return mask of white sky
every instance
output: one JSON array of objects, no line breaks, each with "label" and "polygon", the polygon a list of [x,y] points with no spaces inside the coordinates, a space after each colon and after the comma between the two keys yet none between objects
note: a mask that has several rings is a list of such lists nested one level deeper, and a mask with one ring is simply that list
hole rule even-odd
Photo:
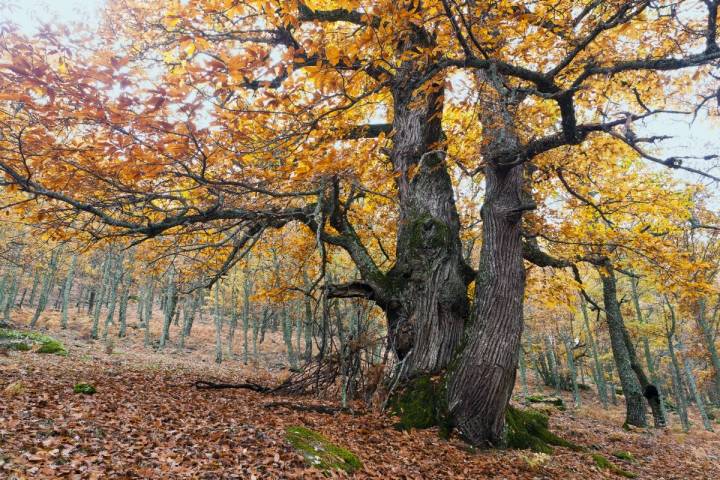
[{"label": "white sky", "polygon": [[[27,33],[32,35],[42,23],[67,23],[92,25],[97,23],[102,7],[106,0],[0,0],[0,24],[8,20],[18,25]],[[670,135],[675,137],[663,142],[657,156],[687,155],[702,156],[712,154],[720,154],[720,121],[711,122],[705,118],[700,118],[691,125],[688,119],[675,116],[664,116],[655,119],[645,125],[635,125],[635,129],[640,136],[659,135]],[[695,175],[679,172],[680,177],[693,181],[704,181]],[[687,162],[701,169],[708,165],[704,162]],[[715,169],[712,173],[720,176],[720,169]]]},{"label": "white sky", "polygon": [[84,23],[90,25],[96,24],[98,19],[101,8],[106,0],[0,0],[0,22],[10,21],[17,24],[28,33],[34,33],[39,25],[43,23]]}]

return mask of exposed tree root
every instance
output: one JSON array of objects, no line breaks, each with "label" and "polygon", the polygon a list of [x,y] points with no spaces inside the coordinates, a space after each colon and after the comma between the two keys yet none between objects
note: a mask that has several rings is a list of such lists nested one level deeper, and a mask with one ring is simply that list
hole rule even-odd
[{"label": "exposed tree root", "polygon": [[202,380],[198,380],[193,385],[198,389],[246,389],[261,393],[271,393],[274,389],[272,388],[253,383],[242,383],[238,384],[220,383],[216,383]]},{"label": "exposed tree root", "polygon": [[262,405],[265,408],[271,409],[276,408],[286,408],[299,411],[307,412],[311,412],[332,415],[339,413],[347,413],[353,415],[359,415],[360,412],[358,412],[348,407],[337,407],[313,404],[302,404],[287,402],[278,401],[274,402],[269,402]]},{"label": "exposed tree root", "polygon": [[340,363],[333,358],[329,358],[325,361],[308,363],[302,370],[292,374],[289,378],[278,385],[271,387],[250,382],[237,384],[227,383],[220,383],[204,380],[198,380],[192,385],[199,389],[246,389],[260,393],[282,395],[305,395],[326,392],[336,386],[336,380],[340,374]]}]

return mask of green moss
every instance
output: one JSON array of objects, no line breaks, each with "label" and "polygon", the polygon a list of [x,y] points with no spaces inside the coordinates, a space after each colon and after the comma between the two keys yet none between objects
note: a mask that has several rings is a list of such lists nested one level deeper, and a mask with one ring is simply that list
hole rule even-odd
[{"label": "green moss", "polygon": [[55,354],[66,355],[67,353],[62,343],[56,340],[52,340],[50,341],[44,342],[41,346],[37,351],[39,353],[44,353]]},{"label": "green moss", "polygon": [[531,403],[542,403],[552,405],[558,407],[558,409],[563,410],[565,407],[563,399],[558,397],[547,397],[540,395],[532,395],[527,397],[527,401]]},{"label": "green moss", "polygon": [[286,429],[286,439],[292,446],[302,454],[308,464],[314,467],[324,471],[339,469],[349,473],[353,473],[362,468],[362,463],[357,456],[348,450],[331,442],[321,434],[301,426],[291,426]]},{"label": "green moss", "polygon": [[611,462],[606,458],[601,455],[597,454],[592,454],[592,457],[596,465],[603,470],[607,470],[614,474],[627,478],[635,478],[637,475],[631,472],[624,470]]},{"label": "green moss", "polygon": [[29,344],[24,342],[19,341],[17,342],[12,342],[6,345],[9,350],[20,351],[28,351],[32,348]]},{"label": "green moss", "polygon": [[617,451],[612,454],[616,458],[632,462],[636,461],[635,460],[635,458],[630,452],[626,451]]},{"label": "green moss", "polygon": [[91,395],[96,393],[96,389],[93,385],[86,383],[77,383],[73,388],[74,393],[80,393],[88,395]]},{"label": "green moss", "polygon": [[440,248],[448,244],[450,240],[450,227],[443,222],[428,213],[423,213],[416,216],[409,225],[406,243],[408,250],[413,251],[418,249],[431,248]]},{"label": "green moss", "polygon": [[452,428],[447,410],[447,405],[445,383],[441,378],[433,378],[428,375],[415,378],[402,387],[400,391],[394,395],[388,404],[390,413],[399,417],[399,422],[395,425],[400,429],[405,430],[414,428],[421,429],[430,428],[436,426],[440,427],[440,435],[444,438],[448,437]]},{"label": "green moss", "polygon": [[[67,351],[62,343],[56,339],[46,335],[35,332],[21,332],[16,330],[6,329],[0,329],[0,340],[18,340],[27,346],[26,350],[22,346],[18,349],[24,351],[30,349],[30,344],[39,344],[40,346],[37,350],[38,353],[46,353],[62,355],[67,355]],[[19,343],[17,342],[9,342],[12,343]]]},{"label": "green moss", "polygon": [[529,449],[537,452],[549,454],[553,451],[552,446],[559,446],[569,448],[576,451],[583,451],[582,447],[561,438],[549,431],[548,424],[548,417],[540,412],[531,409],[523,410],[509,406],[506,412],[506,444],[509,448],[520,449]]}]

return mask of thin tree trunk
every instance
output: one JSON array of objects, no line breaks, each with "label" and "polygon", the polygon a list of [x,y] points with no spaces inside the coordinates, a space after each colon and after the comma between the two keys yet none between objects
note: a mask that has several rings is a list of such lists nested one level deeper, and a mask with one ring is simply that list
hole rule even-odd
[{"label": "thin tree trunk", "polygon": [[676,405],[676,409],[681,422],[682,429],[686,432],[689,431],[690,425],[687,413],[687,407],[682,390],[681,378],[677,363],[677,359],[675,355],[671,337],[669,335],[668,340],[668,345],[671,358],[671,379]]},{"label": "thin tree trunk", "polygon": [[93,322],[91,332],[91,337],[94,339],[98,339],[99,321],[101,311],[105,296],[108,289],[108,284],[110,280],[111,272],[111,266],[113,262],[113,256],[111,251],[107,256],[102,267],[102,276],[99,288],[99,294],[94,297],[95,301],[93,313]]},{"label": "thin tree trunk", "polygon": [[181,332],[180,344],[179,348],[184,349],[186,340],[191,334],[192,327],[194,322],[194,318],[200,303],[201,291],[199,288],[192,297],[186,298],[186,304],[184,309],[183,328]]},{"label": "thin tree trunk", "polygon": [[521,384],[523,400],[525,402],[527,402],[527,398],[529,395],[527,377],[526,373],[527,369],[524,350],[521,347],[519,355],[519,365]]},{"label": "thin tree trunk", "polygon": [[34,278],[32,287],[28,303],[29,306],[32,306],[34,302],[37,290],[40,280],[40,272],[37,270],[35,270]]},{"label": "thin tree trunk", "polygon": [[53,251],[51,255],[49,266],[43,283],[35,313],[31,321],[30,326],[31,328],[35,328],[38,321],[45,309],[54,283],[58,264],[61,253],[61,249],[60,248]]},{"label": "thin tree trunk", "polygon": [[117,304],[118,291],[122,280],[123,272],[123,266],[124,254],[117,255],[117,257],[112,268],[114,271],[111,276],[112,280],[110,284],[108,294],[109,299],[107,314],[103,331],[103,340],[107,340],[110,325],[113,324],[113,320]]},{"label": "thin tree trunk", "polygon": [[297,369],[297,364],[292,342],[292,321],[285,305],[281,309],[283,333],[283,337],[286,348],[288,360],[289,364],[292,369]]},{"label": "thin tree trunk", "polygon": [[173,267],[171,267],[168,278],[168,282],[166,292],[164,296],[164,319],[161,336],[158,348],[163,349],[169,340],[170,334],[170,328],[176,306],[177,298],[175,278],[175,272]]},{"label": "thin tree trunk", "polygon": [[237,302],[237,290],[236,285],[237,279],[236,276],[232,284],[230,306],[230,320],[228,332],[227,345],[228,358],[232,360],[234,357],[234,339],[238,321]]},{"label": "thin tree trunk", "polygon": [[147,294],[145,299],[144,310],[144,317],[145,321],[144,326],[144,345],[149,346],[152,340],[151,329],[150,330],[154,303],[155,279],[154,277],[150,277],[149,284],[147,287]]},{"label": "thin tree trunk", "polygon": [[555,352],[554,341],[549,335],[545,337],[545,346],[548,359],[549,366],[552,376],[552,381],[556,396],[560,396],[561,390],[561,380],[559,370],[559,365]]},{"label": "thin tree trunk", "polygon": [[11,311],[15,306],[16,298],[22,278],[23,274],[23,270],[18,267],[16,275],[13,276],[13,280],[6,298],[5,303],[3,309],[3,320],[5,324],[10,324],[11,319],[10,316]]},{"label": "thin tree trunk", "polygon": [[65,330],[68,326],[68,320],[70,304],[70,297],[74,279],[75,271],[78,258],[76,253],[72,258],[72,259],[66,279],[64,289],[62,313],[61,322],[61,328]]},{"label": "thin tree trunk", "polygon": [[216,341],[215,350],[215,363],[219,364],[222,363],[223,358],[222,349],[222,333],[223,321],[221,309],[219,292],[220,288],[220,284],[216,284],[214,293],[215,299],[215,330],[216,334],[215,337]]},{"label": "thin tree trunk", "polygon": [[250,317],[250,299],[252,288],[249,269],[244,270],[243,295],[243,309],[242,313],[243,329],[243,361],[246,366],[249,360],[249,339]]},{"label": "thin tree trunk", "polygon": [[574,405],[577,408],[579,408],[581,404],[580,394],[577,382],[577,374],[576,370],[574,357],[573,346],[571,339],[565,337],[564,342],[566,351],[568,367],[570,374],[570,378],[572,386]]},{"label": "thin tree trunk", "polygon": [[[699,392],[689,359],[683,353],[683,362],[684,370],[688,385],[693,396],[704,426],[705,430],[710,431],[714,431],[710,420],[708,416],[702,396]],[[683,348],[682,344],[678,339],[678,347],[682,353]]]},{"label": "thin tree trunk", "polygon": [[121,293],[118,317],[119,326],[118,335],[119,338],[125,338],[127,331],[127,310],[129,299],[131,286],[133,281],[132,276],[132,265],[127,273],[127,277],[124,282],[121,283]]},{"label": "thin tree trunk", "polygon": [[720,399],[720,355],[717,348],[712,330],[707,320],[707,306],[705,298],[700,298],[696,304],[696,319],[701,331],[703,335],[704,342],[710,356],[713,374],[713,384],[716,398]]},{"label": "thin tree trunk", "polygon": [[608,409],[608,391],[605,379],[605,372],[599,358],[598,348],[591,330],[587,308],[587,304],[585,299],[581,294],[581,311],[583,316],[584,324],[587,334],[593,359],[593,366],[594,376],[599,398],[604,409]]},{"label": "thin tree trunk", "polygon": [[610,336],[613,355],[625,398],[626,406],[626,424],[642,427],[647,426],[646,414],[642,389],[637,375],[633,368],[630,354],[624,332],[624,325],[617,297],[616,280],[612,266],[607,262],[598,268],[603,287],[603,296],[607,323]]}]

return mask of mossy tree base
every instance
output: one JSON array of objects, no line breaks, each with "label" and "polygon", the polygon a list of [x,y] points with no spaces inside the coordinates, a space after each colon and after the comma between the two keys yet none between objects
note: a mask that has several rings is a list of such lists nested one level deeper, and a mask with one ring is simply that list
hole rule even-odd
[{"label": "mossy tree base", "polygon": [[402,430],[408,430],[413,428],[424,429],[436,426],[440,427],[440,435],[444,438],[448,437],[452,429],[447,409],[445,382],[439,377],[435,378],[427,375],[418,377],[410,381],[388,401],[388,407],[391,414],[396,415],[400,420],[395,426]]},{"label": "mossy tree base", "polygon": [[[439,427],[441,436],[446,439],[452,431],[452,424],[447,407],[445,383],[441,377],[421,376],[410,381],[388,401],[389,412],[399,417],[397,427],[404,430],[415,428],[420,429]],[[540,412],[531,409],[523,410],[509,406],[506,412],[506,436],[505,445],[510,448],[519,449],[529,449],[537,452],[552,453],[552,446],[560,446],[578,450],[582,448],[553,434],[548,427],[548,417]]]},{"label": "mossy tree base", "polygon": [[286,429],[286,438],[291,445],[302,454],[308,464],[323,471],[338,470],[342,470],[348,473],[353,473],[363,468],[362,464],[358,457],[348,450],[333,443],[319,433],[301,426],[291,426]]}]

